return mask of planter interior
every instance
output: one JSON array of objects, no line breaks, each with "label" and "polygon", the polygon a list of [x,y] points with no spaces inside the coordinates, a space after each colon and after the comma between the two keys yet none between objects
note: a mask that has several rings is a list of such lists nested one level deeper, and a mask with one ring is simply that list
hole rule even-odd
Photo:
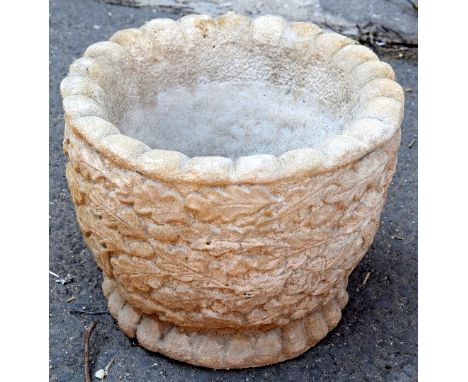
[{"label": "planter interior", "polygon": [[[342,130],[341,120],[350,110],[349,85],[335,68],[310,68],[306,76],[303,72],[304,63],[296,63],[296,67],[276,53],[274,58],[269,50],[233,48],[219,43],[203,53],[195,49],[187,53],[177,51],[165,58],[163,69],[155,69],[168,78],[164,81],[152,72],[137,73],[143,69],[130,65],[138,80],[122,84],[122,92],[124,100],[115,114],[114,120],[122,133],[141,140],[153,148],[179,151],[190,157],[215,155],[236,158],[244,155],[261,154],[279,155],[289,150],[304,147],[314,147],[319,143]],[[125,95],[136,93],[140,96],[125,99]]]},{"label": "planter interior", "polygon": [[[142,141],[152,148],[179,151],[190,157],[205,156],[223,156],[235,159],[243,155],[264,154],[279,155],[287,151],[302,147],[314,147],[328,138],[341,132],[342,126],[340,121],[346,109],[344,102],[337,102],[343,96],[347,89],[330,89],[333,80],[323,83],[324,91],[334,91],[338,94],[328,95],[328,99],[315,92],[313,87],[305,88],[269,83],[269,78],[263,79],[261,69],[254,69],[250,78],[226,78],[224,83],[216,81],[196,84],[189,88],[175,79],[168,89],[162,89],[145,103],[130,107],[123,112],[123,116],[117,124],[122,133]],[[291,73],[282,73],[281,69],[287,72],[287,68],[272,68],[271,75],[279,77]],[[314,78],[308,86],[316,86],[320,78]],[[216,72],[219,68],[208,68]]]},{"label": "planter interior", "polygon": [[288,23],[279,17],[267,16],[254,19],[230,13],[215,19],[208,16],[189,15],[179,20],[153,20],[141,28],[119,31],[107,42],[94,44],[70,67],[70,74],[61,84],[66,120],[64,148],[68,156],[67,177],[83,235],[105,277],[103,288],[110,310],[125,333],[149,349],[189,363],[215,368],[237,368],[259,366],[295,357],[317,343],[337,324],[347,300],[346,288],[348,276],[366,252],[376,232],[387,189],[395,169],[404,99],[402,89],[394,80],[394,71],[370,50],[337,33],[326,33],[311,23]]}]

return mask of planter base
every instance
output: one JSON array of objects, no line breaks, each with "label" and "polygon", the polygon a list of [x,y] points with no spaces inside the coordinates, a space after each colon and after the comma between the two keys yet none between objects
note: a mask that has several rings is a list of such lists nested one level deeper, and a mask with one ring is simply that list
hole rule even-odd
[{"label": "planter base", "polygon": [[189,332],[169,323],[160,321],[156,315],[146,315],[133,308],[122,296],[117,289],[114,281],[105,276],[103,284],[103,292],[107,299],[110,313],[118,322],[119,326],[124,333],[131,338],[137,338],[141,346],[151,351],[158,352],[172,358],[195,365],[216,369],[229,369],[255,367],[272,364],[293,358],[305,352],[325,337],[328,332],[335,328],[341,318],[341,312],[348,300],[348,294],[344,288],[337,295],[326,304],[314,310],[310,315],[294,321],[283,327],[264,331],[259,330],[239,333],[221,333],[214,331],[205,331]]}]

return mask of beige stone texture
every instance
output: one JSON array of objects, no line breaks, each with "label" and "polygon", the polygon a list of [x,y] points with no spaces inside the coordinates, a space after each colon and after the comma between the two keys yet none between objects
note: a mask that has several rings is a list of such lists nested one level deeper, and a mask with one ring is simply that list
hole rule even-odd
[{"label": "beige stone texture", "polygon": [[[104,274],[103,290],[111,312],[124,332],[146,348],[192,364],[215,368],[240,368],[266,365],[295,357],[316,344],[337,325],[348,299],[346,288],[349,275],[367,251],[379,226],[379,218],[396,164],[404,102],[402,89],[394,80],[393,70],[366,47],[338,34],[325,32],[311,23],[288,23],[279,17],[265,15],[254,20],[232,13],[217,17],[190,15],[177,21],[156,19],[141,28],[119,31],[107,41],[89,46],[83,57],[75,61],[61,86],[66,120],[64,150],[68,158],[66,173],[82,234]],[[344,112],[342,132],[313,147],[301,147],[278,156],[264,153],[236,158],[214,156],[189,158],[181,152],[152,149],[142,142],[120,133],[118,126],[123,113],[134,104],[149,102],[152,94],[175,84],[192,86],[200,75],[213,82],[239,75],[243,81],[263,80],[275,85],[287,82],[292,88],[311,88],[325,104]],[[314,73],[323,73],[327,81],[318,82]]]}]

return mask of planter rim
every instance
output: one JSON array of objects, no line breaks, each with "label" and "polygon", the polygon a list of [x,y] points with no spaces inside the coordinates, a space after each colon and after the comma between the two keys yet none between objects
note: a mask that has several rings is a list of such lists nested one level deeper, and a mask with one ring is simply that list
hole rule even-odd
[{"label": "planter rim", "polygon": [[[230,12],[216,18],[205,15],[187,15],[176,21],[169,19],[153,19],[141,27],[118,31],[107,41],[99,42],[88,47],[83,56],[72,64],[68,75],[62,82],[60,88],[63,99],[66,124],[71,130],[105,157],[121,166],[141,173],[151,178],[171,182],[185,182],[205,184],[265,183],[331,171],[361,158],[389,140],[396,134],[402,122],[404,105],[404,91],[395,80],[395,74],[390,65],[379,60],[374,52],[353,40],[333,32],[326,32],[314,24],[306,22],[287,22],[279,16],[260,16],[254,19]],[[323,49],[328,49],[329,63],[342,69],[345,76],[352,79],[353,84],[357,84],[357,104],[353,108],[359,107],[351,120],[345,124],[341,133],[326,140],[314,148],[304,147],[288,151],[278,156],[267,154],[259,154],[244,156],[234,159],[218,156],[189,157],[177,151],[152,149],[142,142],[120,133],[119,129],[106,119],[105,107],[95,95],[103,91],[97,80],[93,78],[88,69],[98,57],[112,62],[117,57],[124,54],[124,48],[146,33],[159,33],[169,30],[168,36],[174,30],[202,21],[216,28],[224,28],[240,21],[250,20],[253,38],[264,44],[274,44],[290,48],[308,42],[312,44],[320,38],[324,43]]]}]

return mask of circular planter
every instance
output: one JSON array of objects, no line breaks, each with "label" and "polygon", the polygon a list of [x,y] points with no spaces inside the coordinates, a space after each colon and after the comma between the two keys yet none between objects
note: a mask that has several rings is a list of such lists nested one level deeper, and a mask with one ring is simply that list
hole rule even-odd
[{"label": "circular planter", "polygon": [[146,348],[189,363],[214,368],[241,368],[265,365],[295,357],[313,346],[338,324],[348,297],[346,290],[349,275],[367,251],[377,229],[388,186],[395,170],[405,98],[390,66],[380,61],[372,51],[337,33],[327,33],[311,23],[289,23],[277,16],[263,16],[254,20],[232,13],[215,18],[201,15],[186,16],[177,21],[154,19],[140,28],[119,31],[107,41],[94,44],[71,67],[61,86],[66,119],[64,149],[68,158],[66,173],[81,231],[104,275],[103,291],[108,300],[109,309],[123,331]]}]

